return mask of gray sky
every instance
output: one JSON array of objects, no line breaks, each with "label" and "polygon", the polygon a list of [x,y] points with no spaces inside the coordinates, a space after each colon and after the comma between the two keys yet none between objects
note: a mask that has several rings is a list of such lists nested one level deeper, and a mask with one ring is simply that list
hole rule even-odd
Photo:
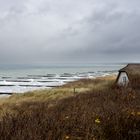
[{"label": "gray sky", "polygon": [[0,0],[0,63],[6,64],[13,63],[38,63],[42,64],[49,63],[56,63],[89,62],[87,63],[94,62],[92,63],[101,62],[140,62],[140,33],[139,29],[140,25],[140,0],[69,0]]}]

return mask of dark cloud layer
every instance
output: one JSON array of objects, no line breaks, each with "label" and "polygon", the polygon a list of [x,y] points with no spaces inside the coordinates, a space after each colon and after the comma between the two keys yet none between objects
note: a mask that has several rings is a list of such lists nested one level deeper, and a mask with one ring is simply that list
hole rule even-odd
[{"label": "dark cloud layer", "polygon": [[140,34],[139,30],[140,20],[140,8],[139,10],[140,0],[120,0],[116,1],[108,0],[60,0],[62,1],[54,0],[11,0],[0,0],[0,63],[49,63],[51,62],[55,63],[60,62],[126,62],[130,61],[133,62],[140,61]]}]

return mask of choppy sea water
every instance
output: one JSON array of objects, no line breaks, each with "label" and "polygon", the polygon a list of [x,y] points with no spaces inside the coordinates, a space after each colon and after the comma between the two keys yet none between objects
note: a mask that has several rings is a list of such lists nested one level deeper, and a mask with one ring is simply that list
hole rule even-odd
[{"label": "choppy sea water", "polygon": [[29,67],[22,68],[24,67],[20,68],[16,67],[17,68],[1,68],[0,71],[0,94],[3,95],[7,94],[8,93],[24,93],[24,92],[36,90],[41,89],[47,89],[65,84],[69,82],[74,81],[85,78],[94,78],[109,75],[113,74],[117,74],[118,70],[123,67],[124,67],[125,64],[91,64],[93,65],[83,66],[53,66],[39,67],[37,68],[33,67],[27,68]]}]

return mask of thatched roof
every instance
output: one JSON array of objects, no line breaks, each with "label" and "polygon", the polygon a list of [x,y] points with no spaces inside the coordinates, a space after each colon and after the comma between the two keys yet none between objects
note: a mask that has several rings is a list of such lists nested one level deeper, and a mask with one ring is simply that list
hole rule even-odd
[{"label": "thatched roof", "polygon": [[129,64],[125,67],[118,71],[121,72],[125,72],[129,75],[137,75],[135,74],[140,75],[140,63],[136,63],[138,64]]},{"label": "thatched roof", "polygon": [[119,74],[116,80],[117,83],[118,80],[121,72],[126,72],[129,79],[129,86],[131,86],[131,87],[136,89],[140,89],[140,63],[136,64],[129,64],[125,67],[120,70],[119,69]]}]

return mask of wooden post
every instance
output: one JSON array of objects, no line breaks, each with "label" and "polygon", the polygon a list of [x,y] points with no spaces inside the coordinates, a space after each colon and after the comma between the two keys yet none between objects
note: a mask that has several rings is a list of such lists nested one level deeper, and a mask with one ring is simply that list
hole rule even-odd
[{"label": "wooden post", "polygon": [[74,86],[74,95],[76,92],[76,88]]}]

